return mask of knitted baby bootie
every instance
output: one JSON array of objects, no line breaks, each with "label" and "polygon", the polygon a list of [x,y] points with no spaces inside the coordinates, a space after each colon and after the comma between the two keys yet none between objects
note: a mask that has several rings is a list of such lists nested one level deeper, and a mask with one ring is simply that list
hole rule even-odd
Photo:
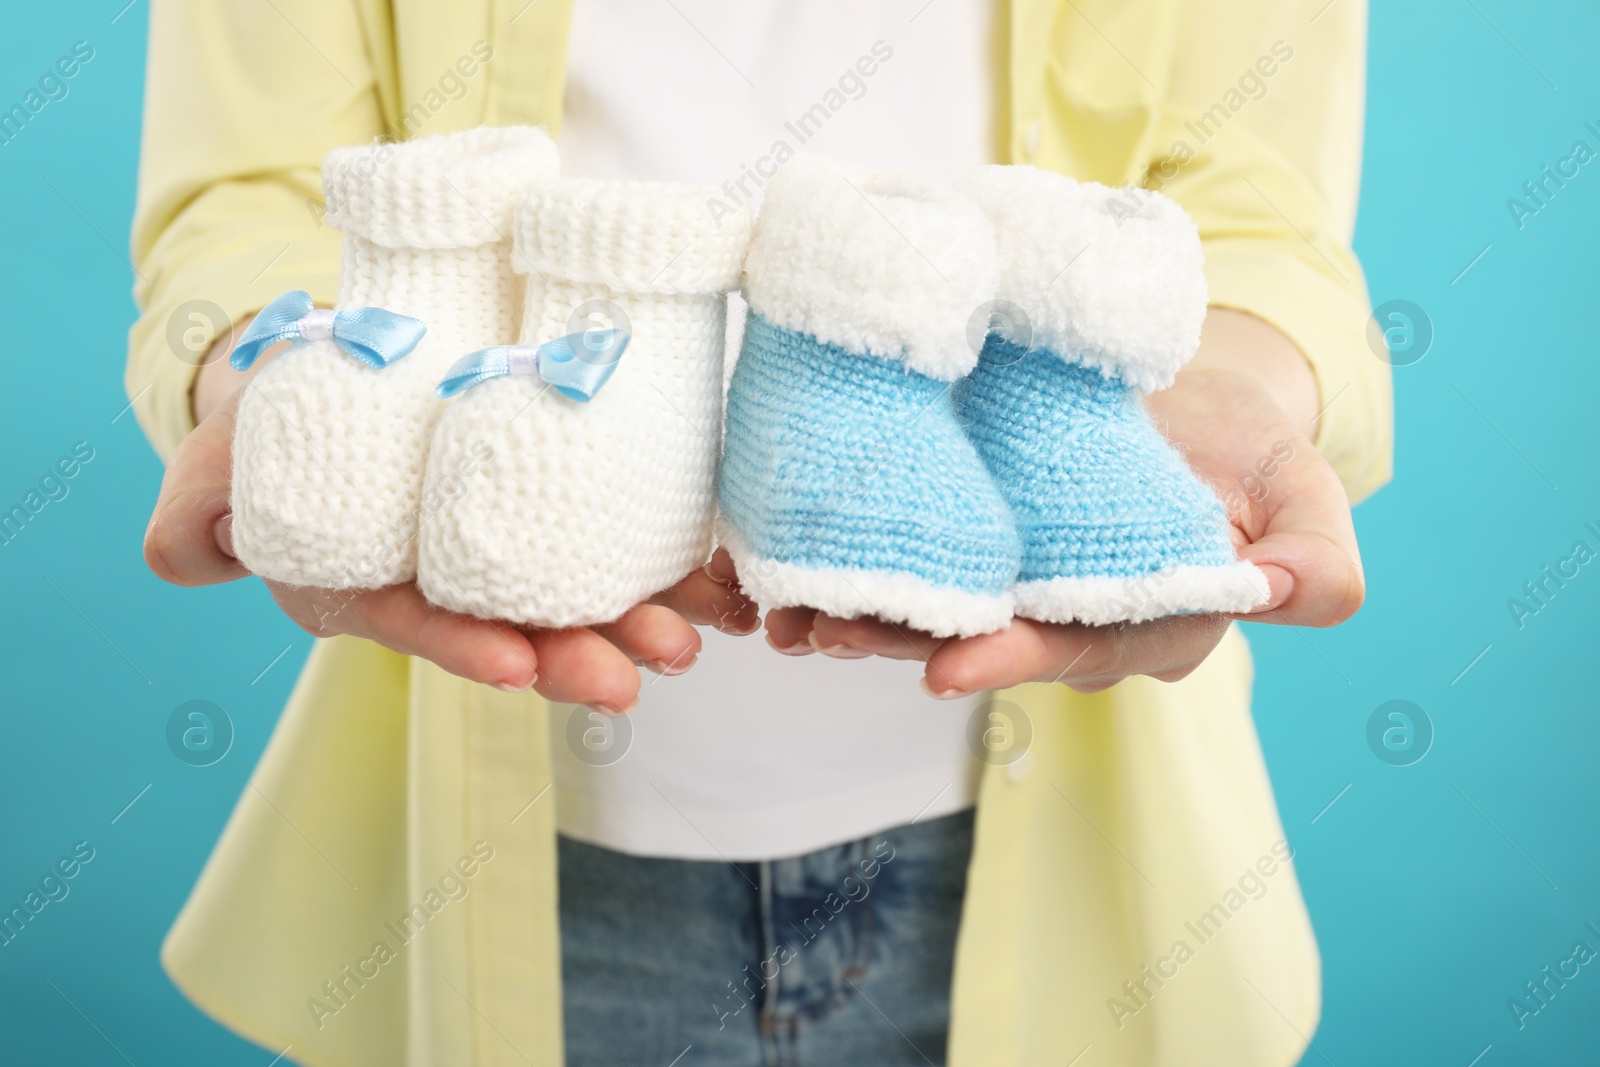
[{"label": "knitted baby bootie", "polygon": [[[329,222],[344,230],[338,312],[312,311],[299,322],[280,323],[264,340],[298,340],[253,379],[241,400],[235,433],[232,495],[234,547],[240,560],[256,574],[287,583],[332,588],[374,588],[411,579],[415,572],[417,528],[430,430],[442,404],[432,388],[460,354],[513,335],[517,303],[510,264],[510,222],[516,197],[530,180],[556,174],[557,150],[542,129],[478,129],[398,144],[382,144],[334,150],[323,165]],[[416,319],[427,330],[410,353],[365,351],[354,339],[372,309]],[[246,364],[262,346],[252,343],[235,352],[236,365]]]},{"label": "knitted baby bootie", "polygon": [[733,556],[745,592],[768,607],[808,606],[842,617],[875,616],[942,636],[987,633],[1008,625],[1020,549],[1011,514],[950,408],[950,384],[970,371],[977,357],[965,334],[969,317],[994,294],[995,268],[992,228],[976,205],[950,190],[908,175],[848,168],[801,154],[769,183],[746,264],[744,289],[751,310],[728,398],[721,494],[721,541]]},{"label": "knitted baby bootie", "polygon": [[533,184],[516,211],[513,264],[528,277],[520,344],[473,353],[451,370],[439,389],[452,399],[434,435],[429,461],[430,485],[480,460],[488,477],[473,479],[458,499],[443,499],[423,521],[418,585],[432,602],[464,613],[544,627],[587,625],[609,621],[703,565],[710,556],[721,414],[727,292],[735,286],[749,235],[748,211],[720,219],[706,209],[717,190],[687,185],[573,179]]},{"label": "knitted baby bootie", "polygon": [[1158,431],[1141,402],[1141,394],[1168,386],[1197,347],[1207,299],[1198,232],[1181,207],[1157,193],[1085,184],[1029,166],[990,166],[969,174],[957,186],[981,205],[994,225],[1000,257],[1000,328],[989,333],[976,371],[956,387],[955,408],[1015,512],[1024,552],[1016,593],[1017,615],[1050,622],[1104,624],[1186,613],[1248,610],[1267,601],[1268,583],[1256,566],[1235,559],[1227,516],[1216,497]]}]

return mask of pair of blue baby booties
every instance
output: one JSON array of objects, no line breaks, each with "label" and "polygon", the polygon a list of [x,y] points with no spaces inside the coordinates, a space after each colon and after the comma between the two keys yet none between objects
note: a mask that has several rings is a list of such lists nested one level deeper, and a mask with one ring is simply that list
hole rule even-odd
[{"label": "pair of blue baby booties", "polygon": [[1250,610],[1268,599],[1265,577],[1235,558],[1223,506],[1151,422],[1139,394],[1167,386],[1198,345],[1207,297],[1199,235],[1182,208],[1156,193],[1090,184],[1028,166],[983,166],[952,186],[800,154],[770,181],[745,263],[744,290],[750,313],[728,395],[720,495],[719,540],[734,558],[745,592],[767,607],[810,607],[844,618],[873,616],[941,637],[978,635],[1007,627],[1014,615],[1054,623],[1112,624],[1185,613]]}]

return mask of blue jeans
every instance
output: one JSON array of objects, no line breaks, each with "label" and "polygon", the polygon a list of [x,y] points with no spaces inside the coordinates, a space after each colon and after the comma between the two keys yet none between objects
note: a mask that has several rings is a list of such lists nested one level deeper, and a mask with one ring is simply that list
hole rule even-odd
[{"label": "blue jeans", "polygon": [[972,842],[972,809],[791,859],[754,863],[725,863],[633,857],[561,837],[559,841],[560,907],[566,1061],[569,1067],[639,1065],[691,1067],[790,1067],[801,1064],[939,1065],[944,1063],[953,957]]}]

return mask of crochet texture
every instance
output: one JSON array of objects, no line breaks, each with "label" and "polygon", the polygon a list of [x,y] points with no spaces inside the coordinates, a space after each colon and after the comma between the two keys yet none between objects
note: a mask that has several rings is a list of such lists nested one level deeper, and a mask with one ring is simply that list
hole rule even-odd
[{"label": "crochet texture", "polygon": [[745,290],[752,311],[729,392],[721,489],[721,540],[734,557],[745,591],[767,607],[807,605],[843,617],[874,615],[942,636],[988,632],[1008,624],[1020,550],[1011,514],[950,408],[949,382],[970,370],[977,358],[966,338],[967,320],[991,296],[995,279],[992,232],[980,211],[950,190],[894,173],[851,169],[799,155],[770,182],[746,265]]},{"label": "crochet texture", "polygon": [[241,401],[234,435],[233,544],[241,561],[258,575],[293,584],[340,589],[378,587],[411,579],[415,571],[428,441],[441,405],[432,388],[457,356],[502,340],[513,333],[517,303],[509,261],[510,222],[516,197],[531,179],[555,175],[557,149],[541,129],[515,127],[478,129],[399,144],[383,144],[334,150],[323,165],[329,221],[344,231],[338,307],[377,306],[421,319],[429,330],[413,352],[382,370],[361,365],[331,342],[301,343],[278,356],[253,379]]},{"label": "crochet texture", "polygon": [[527,301],[519,342],[533,345],[595,327],[621,326],[632,335],[611,377],[588,403],[575,402],[533,377],[498,378],[473,386],[454,399],[437,426],[429,459],[429,481],[445,477],[479,451],[493,454],[463,494],[423,526],[418,584],[432,602],[466,613],[550,628],[607,622],[705,564],[711,552],[722,397],[726,294],[735,284],[749,236],[748,212],[716,221],[706,207],[716,189],[672,184],[566,179],[530,186],[516,216],[514,265],[527,275]]},{"label": "crochet texture", "polygon": [[999,297],[1019,307],[1024,319],[1007,324],[1009,335],[990,333],[975,372],[954,389],[955,409],[1015,513],[1024,550],[1016,593],[1018,615],[1047,621],[1101,624],[1192,612],[1248,610],[1266,601],[1266,579],[1252,564],[1235,561],[1226,514],[1215,496],[1157,430],[1141,402],[1140,393],[1167,385],[1197,347],[1207,298],[1198,235],[1182,208],[1158,194],[1085,185],[1033,167],[983,167],[957,185],[980,203],[995,224],[1000,263]]}]

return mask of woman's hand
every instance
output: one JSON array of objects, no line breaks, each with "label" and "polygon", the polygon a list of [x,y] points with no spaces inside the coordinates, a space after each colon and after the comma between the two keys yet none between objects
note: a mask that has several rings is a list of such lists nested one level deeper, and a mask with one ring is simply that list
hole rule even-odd
[{"label": "woman's hand", "polygon": [[[1156,421],[1228,507],[1238,554],[1263,569],[1272,590],[1268,605],[1244,617],[1261,622],[1316,626],[1334,626],[1356,612],[1364,597],[1362,570],[1347,498],[1337,476],[1310,443],[1318,413],[1316,384],[1301,353],[1271,326],[1241,313],[1212,309],[1200,351],[1171,388],[1147,399]],[[1220,641],[1230,617],[1217,615],[1176,616],[1143,623],[1099,627],[1043,624],[1017,618],[1007,630],[972,638],[943,640],[875,619],[843,620],[804,609],[780,609],[767,615],[768,642],[790,655],[818,651],[845,659],[872,655],[927,660],[923,686],[934,695],[947,698],[1029,682],[1061,682],[1081,692],[1097,692],[1135,674],[1174,682],[1190,674]]]},{"label": "woman's hand", "polygon": [[[731,560],[721,551],[706,566],[648,603],[639,605],[606,627],[532,630],[451,613],[427,603],[413,582],[374,590],[327,590],[266,583],[282,611],[317,638],[344,633],[372,640],[400,653],[424,658],[461,677],[513,691],[533,688],[551,700],[585,704],[612,714],[629,711],[637,701],[640,664],[660,674],[681,674],[693,664],[702,644],[696,625],[711,625],[731,634],[751,634],[759,627],[759,609],[739,590]],[[231,338],[219,340],[196,382],[192,398],[199,423],[172,454],[144,541],[147,565],[162,579],[180,585],[205,585],[235,580],[249,573],[232,552],[230,524],[231,449],[240,392],[252,373],[234,372],[221,357],[231,346]]]}]

